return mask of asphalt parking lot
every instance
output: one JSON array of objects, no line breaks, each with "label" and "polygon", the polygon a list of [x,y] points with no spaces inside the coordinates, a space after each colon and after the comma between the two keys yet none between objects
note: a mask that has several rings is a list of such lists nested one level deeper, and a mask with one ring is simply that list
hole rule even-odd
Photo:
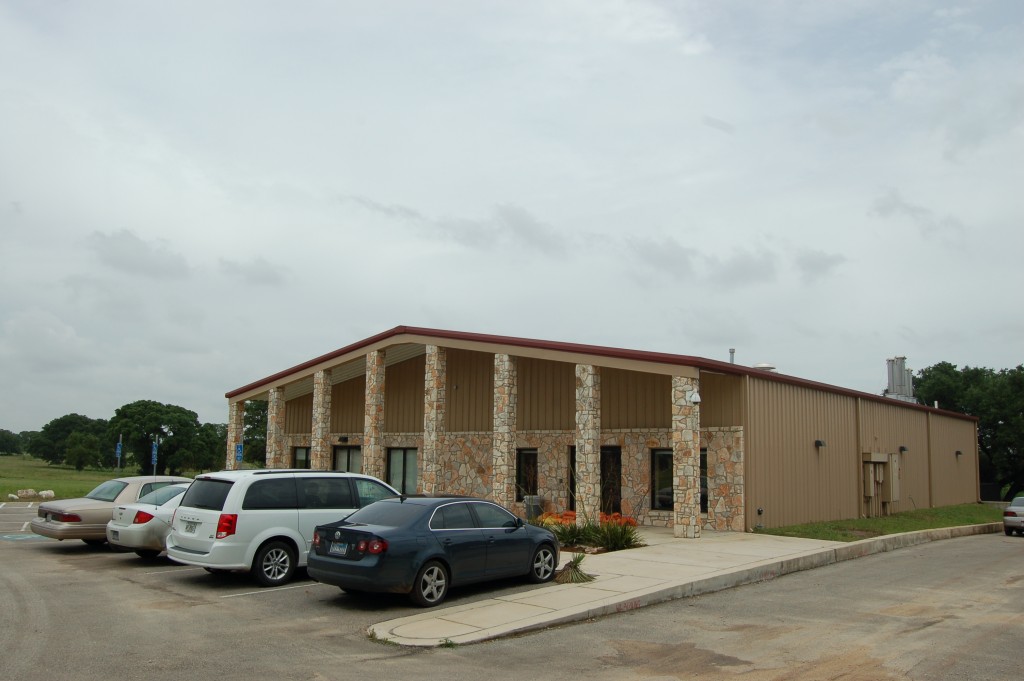
[{"label": "asphalt parking lot", "polygon": [[[369,624],[418,612],[404,595],[349,596],[336,588],[312,581],[300,570],[295,581],[280,588],[261,588],[246,573],[210,574],[200,568],[176,564],[163,557],[151,561],[73,540],[61,542],[32,534],[27,525],[36,512],[35,504],[6,502],[0,508],[0,647],[3,653],[3,678],[23,681],[65,679],[106,679],[124,677],[110,672],[113,660],[119,670],[137,669],[145,679],[180,679],[182,669],[202,667],[202,678],[241,678],[245,668],[292,678],[287,656],[324,654],[336,661],[352,655],[363,661],[397,652],[366,637]],[[459,604],[546,586],[514,580],[451,591],[447,604]]]}]

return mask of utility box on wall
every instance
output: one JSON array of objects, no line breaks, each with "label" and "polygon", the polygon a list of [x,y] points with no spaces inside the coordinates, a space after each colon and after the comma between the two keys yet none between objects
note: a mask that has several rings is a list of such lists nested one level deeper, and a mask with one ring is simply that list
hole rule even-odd
[{"label": "utility box on wall", "polygon": [[888,460],[884,465],[886,475],[882,485],[881,501],[885,502],[898,502],[900,499],[900,492],[902,472],[902,454],[888,454]]}]

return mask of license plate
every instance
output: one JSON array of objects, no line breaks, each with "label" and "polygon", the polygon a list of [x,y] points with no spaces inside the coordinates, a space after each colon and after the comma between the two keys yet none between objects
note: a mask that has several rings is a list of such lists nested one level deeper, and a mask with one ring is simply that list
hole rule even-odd
[{"label": "license plate", "polygon": [[331,542],[329,546],[328,553],[331,555],[343,556],[347,554],[348,545],[347,543]]},{"label": "license plate", "polygon": [[119,540],[119,531],[111,531],[111,533],[112,539],[116,541]]},{"label": "license plate", "polygon": [[195,533],[198,526],[198,522],[186,521],[185,526],[185,533]]}]

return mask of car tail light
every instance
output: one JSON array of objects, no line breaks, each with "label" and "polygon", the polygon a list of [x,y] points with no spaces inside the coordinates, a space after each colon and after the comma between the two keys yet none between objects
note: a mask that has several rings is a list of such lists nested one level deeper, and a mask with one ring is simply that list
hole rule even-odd
[{"label": "car tail light", "polygon": [[59,522],[81,522],[81,518],[79,515],[70,513],[58,513],[53,515],[53,519]]},{"label": "car tail light", "polygon": [[221,539],[235,534],[237,522],[237,514],[224,514],[222,513],[219,518],[216,535],[216,539]]},{"label": "car tail light", "polygon": [[320,548],[321,544],[321,536],[319,532],[314,532],[312,543],[312,548],[315,550]]},{"label": "car tail light", "polygon": [[132,523],[135,524],[143,524],[148,522],[154,518],[153,514],[140,510],[135,514]]},{"label": "car tail light", "polygon": [[356,550],[361,553],[368,553],[372,555],[376,555],[384,553],[387,549],[388,545],[385,540],[378,538],[374,538],[369,540],[360,540],[356,546]]},{"label": "car tail light", "polygon": [[1006,517],[1017,517],[1017,513],[1013,511],[1007,510],[1003,512],[1003,516]]}]

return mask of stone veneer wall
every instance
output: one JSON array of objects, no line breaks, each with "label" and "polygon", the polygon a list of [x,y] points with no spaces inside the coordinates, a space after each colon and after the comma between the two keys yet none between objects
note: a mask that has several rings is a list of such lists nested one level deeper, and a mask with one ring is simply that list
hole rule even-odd
[{"label": "stone veneer wall", "polygon": [[709,530],[745,532],[746,528],[745,518],[744,435],[742,427],[731,428],[709,428],[701,432],[701,446],[707,450],[708,485],[708,512],[704,522],[704,528]]},{"label": "stone veneer wall", "polygon": [[237,401],[239,402],[229,403],[229,417],[227,427],[226,454],[226,462],[225,469],[228,470],[235,468],[236,464],[235,459],[235,445],[243,442],[244,426],[244,401]]},{"label": "stone veneer wall", "polygon": [[331,416],[332,388],[331,378],[333,372],[328,369],[319,371],[314,374],[313,399],[313,405],[310,462],[311,468],[321,470],[330,468],[332,463],[332,452],[329,436]]},{"label": "stone veneer wall", "polygon": [[435,493],[440,490],[441,468],[439,463],[441,452],[441,443],[445,430],[447,398],[446,394],[447,352],[445,348],[434,345],[426,345],[424,408],[424,426],[420,488],[425,493]]},{"label": "stone veneer wall", "polygon": [[672,379],[672,444],[675,475],[673,528],[675,537],[686,538],[699,538],[702,524],[699,503],[700,487],[699,444],[699,408],[693,399],[699,388],[699,379],[675,376]]},{"label": "stone veneer wall", "polygon": [[492,482],[491,498],[498,503],[508,506],[516,502],[516,432],[518,397],[517,380],[517,365],[514,357],[506,354],[494,354],[493,445]]},{"label": "stone veneer wall", "polygon": [[438,493],[463,494],[488,498],[492,498],[493,462],[493,433],[489,432],[446,434],[441,442],[438,459]]},{"label": "stone veneer wall", "polygon": [[384,430],[385,368],[385,351],[371,351],[366,357],[365,416],[362,452],[364,473],[381,479],[385,479],[386,469],[385,454],[382,439]]},{"label": "stone veneer wall", "polygon": [[601,492],[600,488],[601,398],[601,380],[600,367],[578,364],[575,369],[576,383],[575,439],[576,443],[576,509],[578,522],[583,523],[586,518],[599,518]]},{"label": "stone veneer wall", "polygon": [[271,468],[281,468],[286,467],[286,463],[289,453],[285,448],[285,427],[286,404],[283,387],[270,389],[268,401],[266,465]]}]

